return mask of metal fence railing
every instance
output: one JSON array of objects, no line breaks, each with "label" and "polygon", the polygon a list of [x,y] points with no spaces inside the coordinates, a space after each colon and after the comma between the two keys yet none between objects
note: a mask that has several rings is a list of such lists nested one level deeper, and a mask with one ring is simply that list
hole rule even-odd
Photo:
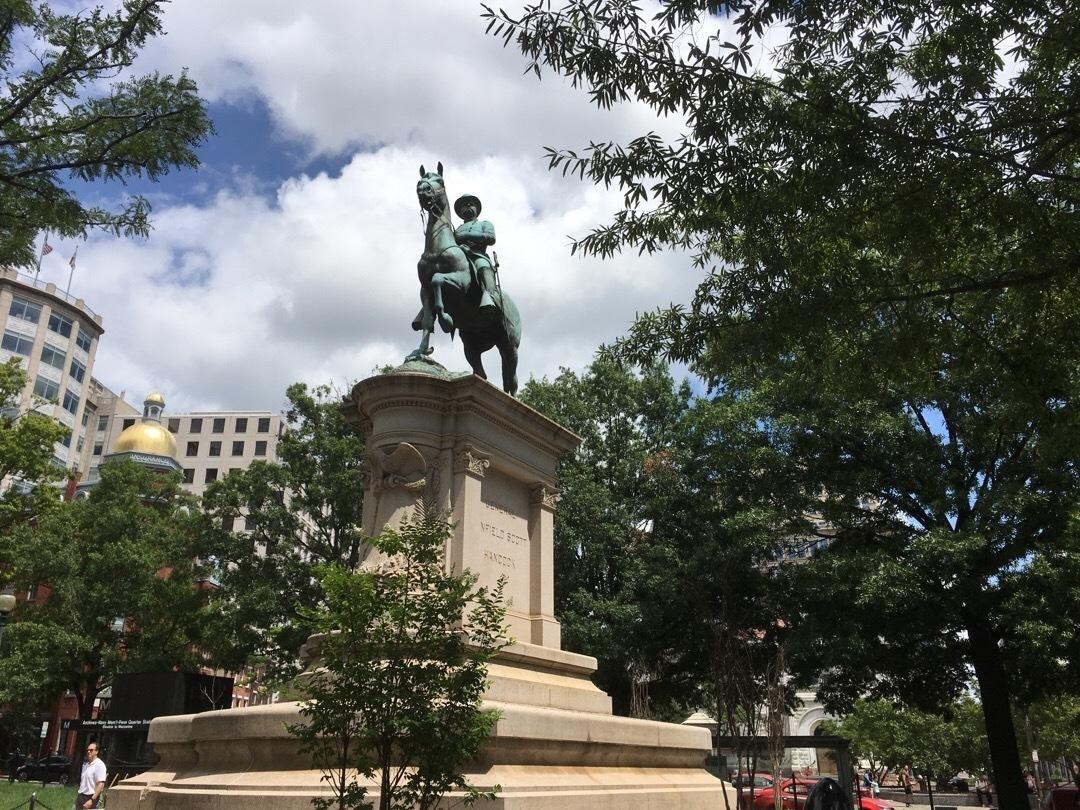
[{"label": "metal fence railing", "polygon": [[20,810],[20,808],[26,807],[30,810],[55,810],[37,798],[37,793],[32,793],[29,798],[18,804],[5,810]]}]

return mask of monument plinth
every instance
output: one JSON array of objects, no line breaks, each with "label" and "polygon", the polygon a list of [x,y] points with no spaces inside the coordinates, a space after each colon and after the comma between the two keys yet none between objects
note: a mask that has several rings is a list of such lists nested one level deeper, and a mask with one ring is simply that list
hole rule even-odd
[{"label": "monument plinth", "polygon": [[[367,450],[364,501],[364,530],[372,534],[409,516],[421,499],[450,512],[457,529],[447,549],[447,566],[476,573],[482,585],[506,578],[507,621],[513,641],[490,665],[485,707],[500,711],[500,719],[478,758],[463,768],[469,782],[481,789],[501,786],[497,800],[481,805],[496,810],[625,810],[693,810],[722,807],[726,789],[730,806],[736,806],[736,792],[703,769],[712,741],[707,729],[611,716],[611,699],[590,681],[597,660],[561,649],[553,596],[553,516],[557,506],[556,467],[559,457],[576,449],[578,437],[480,378],[453,374],[428,361],[414,360],[394,372],[358,382],[343,406],[346,416],[365,433]],[[109,794],[111,810],[247,810],[309,810],[311,797],[329,792],[284,727],[300,720],[298,703],[286,703],[154,720],[149,737],[162,759],[155,769],[118,785]],[[317,656],[318,639],[312,639],[310,653]]]},{"label": "monument plinth", "polygon": [[559,626],[554,617],[553,550],[553,515],[557,499],[555,472],[559,457],[573,451],[580,441],[575,435],[477,377],[424,373],[425,362],[412,362],[403,368],[419,367],[421,373],[396,373],[372,377],[357,384],[344,407],[345,416],[366,435],[368,475],[363,508],[365,533],[372,535],[412,513],[419,497],[452,515],[457,525],[447,556],[449,565],[458,572],[468,569],[476,574],[481,585],[493,586],[504,577],[510,635],[519,641],[555,648],[560,647]]}]

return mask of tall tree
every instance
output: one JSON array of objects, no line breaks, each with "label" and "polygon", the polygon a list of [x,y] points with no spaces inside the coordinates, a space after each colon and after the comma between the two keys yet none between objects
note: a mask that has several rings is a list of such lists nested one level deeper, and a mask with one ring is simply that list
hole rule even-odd
[{"label": "tall tree", "polygon": [[[345,422],[336,398],[327,386],[309,390],[304,384],[294,384],[286,391],[289,404],[275,462],[255,462],[245,470],[237,470],[209,487],[203,498],[203,533],[219,566],[218,577],[222,587],[212,595],[219,646],[232,646],[232,665],[241,667],[251,655],[267,663],[273,677],[288,678],[299,670],[299,648],[313,631],[309,609],[322,603],[324,594],[314,569],[321,564],[354,568],[359,563],[363,540],[361,530],[363,437]],[[244,532],[233,531],[242,519]]]},{"label": "tall tree", "polygon": [[130,69],[148,41],[162,32],[161,16],[168,0],[126,0],[111,14],[100,7],[62,14],[40,0],[1,0],[0,5],[0,73],[6,90],[0,100],[0,264],[29,265],[34,259],[33,239],[42,228],[66,236],[84,236],[89,229],[99,228],[126,235],[145,235],[148,231],[149,202],[134,196],[119,210],[85,206],[71,187],[81,182],[144,177],[155,180],[173,168],[198,166],[196,149],[213,128],[194,82],[187,75],[135,74]]},{"label": "tall tree", "polygon": [[646,364],[639,373],[609,358],[599,358],[581,375],[564,370],[555,380],[530,381],[523,390],[522,399],[584,437],[578,453],[560,462],[559,477],[562,496],[555,526],[556,605],[567,646],[598,656],[600,684],[614,697],[616,711],[637,716],[674,713],[705,704],[714,708],[728,735],[743,736],[765,701],[766,669],[774,650],[773,618],[781,615],[767,606],[776,580],[767,564],[783,550],[783,498],[771,494],[786,491],[782,464],[747,419],[747,410],[691,397],[687,383],[676,385],[662,363]]},{"label": "tall tree", "polygon": [[125,459],[101,465],[100,480],[87,497],[66,504],[0,538],[0,557],[9,563],[11,580],[23,591],[35,586],[49,589],[46,599],[22,605],[4,634],[5,655],[0,656],[0,702],[21,705],[49,705],[69,689],[75,694],[80,719],[90,719],[95,699],[116,673],[198,667],[207,664],[209,649],[203,633],[206,598],[201,584],[208,578],[198,561],[203,552],[192,524],[191,501],[180,488],[179,476],[158,474]]},{"label": "tall tree", "polygon": [[[60,480],[63,470],[52,463],[54,445],[68,433],[68,429],[52,419],[32,409],[20,410],[20,399],[26,383],[26,375],[17,358],[0,365],[0,482],[7,482],[8,488],[0,494],[0,535],[8,534],[16,524],[43,513],[59,501],[57,488],[47,485]],[[0,585],[4,582],[6,565],[0,564]]]},{"label": "tall tree", "polygon": [[561,461],[558,474],[562,496],[555,520],[556,615],[560,618],[565,646],[599,658],[598,683],[613,697],[616,712],[648,717],[653,707],[686,692],[687,684],[678,685],[677,615],[669,611],[680,586],[676,572],[681,566],[674,547],[656,531],[663,504],[657,483],[670,457],[691,396],[687,385],[676,385],[664,365],[645,365],[639,376],[622,364],[598,359],[582,375],[565,369],[553,380],[530,380],[521,392],[521,400],[583,437],[577,454]]},{"label": "tall tree", "polygon": [[652,133],[626,144],[596,143],[582,154],[551,150],[551,164],[624,189],[627,207],[574,246],[604,256],[624,246],[689,248],[707,272],[692,302],[640,318],[622,349],[626,357],[688,360],[728,397],[756,410],[773,446],[792,459],[807,512],[821,512],[841,533],[804,579],[810,600],[796,629],[817,639],[791,651],[793,665],[825,672],[824,697],[845,704],[867,690],[918,700],[957,695],[967,666],[976,672],[1002,805],[1027,806],[1009,705],[1012,692],[1039,691],[1036,656],[1052,679],[1059,679],[1077,618],[1048,612],[1039,600],[1038,582],[1065,581],[1077,558],[1069,521],[1076,508],[1076,307],[1080,116],[1076,84],[1078,20],[1068,3],[1009,3],[966,9],[944,0],[730,2],[673,0],[648,22],[635,2],[572,0],[560,6],[530,4],[520,16],[487,10],[493,32],[518,45],[539,74],[546,66],[583,84],[601,106],[632,98],[688,122],[672,144]]}]

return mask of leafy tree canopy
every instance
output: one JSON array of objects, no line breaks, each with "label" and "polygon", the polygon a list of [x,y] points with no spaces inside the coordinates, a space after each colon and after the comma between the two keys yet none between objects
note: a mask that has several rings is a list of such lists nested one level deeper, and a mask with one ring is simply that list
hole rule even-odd
[{"label": "leafy tree canopy", "polygon": [[174,167],[197,167],[196,149],[213,129],[194,82],[186,75],[134,75],[129,71],[143,46],[162,31],[161,18],[166,0],[125,0],[114,13],[99,7],[74,13],[59,13],[42,0],[0,0],[0,71],[5,89],[0,98],[0,264],[27,265],[34,261],[33,240],[41,228],[72,238],[97,227],[123,235],[145,235],[148,231],[149,202],[136,196],[117,211],[83,205],[72,188],[76,183],[137,177],[156,179]]},{"label": "leafy tree canopy", "polygon": [[[297,672],[299,649],[312,631],[308,611],[325,599],[314,569],[320,565],[338,565],[352,569],[359,563],[363,540],[361,530],[363,437],[346,423],[329,387],[310,389],[297,383],[287,390],[286,429],[278,441],[276,462],[254,462],[247,470],[237,470],[209,487],[203,498],[203,534],[219,566],[220,589],[212,597],[223,644],[232,646],[232,664],[238,668],[252,655],[267,662],[272,674],[285,679]],[[232,531],[242,519],[245,532]]]},{"label": "leafy tree canopy", "polygon": [[[485,7],[490,31],[519,47],[538,76],[545,68],[569,77],[603,107],[632,99],[687,124],[672,141],[650,132],[628,143],[594,142],[581,151],[549,149],[551,165],[624,190],[627,206],[612,221],[576,242],[574,248],[605,256],[630,244],[649,251],[668,246],[691,249],[704,267],[720,261],[726,272],[708,275],[690,312],[673,309],[658,319],[644,319],[639,328],[691,347],[704,337],[699,329],[677,330],[740,303],[777,320],[789,315],[788,332],[805,329],[808,318],[857,313],[869,301],[907,302],[921,297],[1058,281],[1076,270],[1077,195],[1080,190],[1080,92],[1072,78],[1077,66],[1077,19],[1069,3],[998,2],[988,9],[937,0],[769,1],[672,0],[647,20],[640,4],[623,0],[570,0],[561,4],[533,3],[517,15]],[[957,262],[957,253],[989,242],[1008,256],[1005,262]]]},{"label": "leafy tree canopy", "polygon": [[[853,755],[868,761],[876,780],[880,782],[888,771],[894,773],[907,765],[915,774],[950,777],[961,770],[982,773],[986,770],[986,758],[974,764],[966,755],[962,744],[977,745],[980,738],[985,740],[984,733],[967,742],[961,738],[969,729],[962,723],[952,721],[945,717],[881,700],[860,700],[853,705],[852,711],[838,721],[827,721],[824,726],[828,733],[851,739]],[[978,709],[978,705],[969,699],[963,704]]]},{"label": "leafy tree canopy", "polygon": [[191,501],[180,488],[179,476],[158,474],[127,460],[116,460],[100,466],[100,479],[87,498],[69,502],[43,516],[35,525],[24,524],[0,540],[0,558],[10,562],[12,580],[22,592],[38,586],[40,599],[20,605],[3,637],[4,653],[0,658],[0,702],[36,706],[49,704],[67,689],[75,692],[82,718],[87,719],[98,692],[118,672],[159,671],[202,666],[212,662],[210,645],[204,643],[206,574],[197,562],[203,551],[192,526]]}]

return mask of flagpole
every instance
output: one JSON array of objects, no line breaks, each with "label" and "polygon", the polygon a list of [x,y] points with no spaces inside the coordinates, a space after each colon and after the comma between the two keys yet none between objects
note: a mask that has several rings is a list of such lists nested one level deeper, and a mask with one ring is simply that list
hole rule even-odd
[{"label": "flagpole", "polygon": [[35,282],[37,281],[39,276],[45,247],[48,243],[48,231],[46,230],[44,234],[44,238],[41,246],[37,260],[34,278]]},{"label": "flagpole", "polygon": [[70,295],[70,290],[73,274],[75,267],[75,262],[78,250],[78,246],[76,246],[75,251],[69,262],[70,267],[68,284],[67,287],[66,294]]}]

